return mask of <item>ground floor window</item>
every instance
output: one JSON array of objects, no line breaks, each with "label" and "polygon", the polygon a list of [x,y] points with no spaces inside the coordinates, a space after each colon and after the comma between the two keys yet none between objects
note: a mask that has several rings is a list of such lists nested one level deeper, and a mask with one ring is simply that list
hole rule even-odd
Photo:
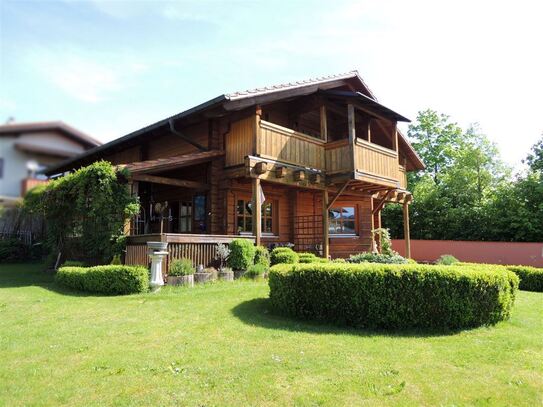
[{"label": "ground floor window", "polygon": [[356,234],[355,223],[355,207],[334,207],[329,210],[329,234],[342,235],[352,235]]},{"label": "ground floor window", "polygon": [[179,233],[187,233],[192,231],[192,201],[181,201],[179,204]]},{"label": "ground floor window", "polygon": [[[252,207],[253,204],[251,200],[243,199],[238,199],[236,207],[236,225],[238,233],[252,233],[253,220],[252,219],[253,212]],[[274,203],[266,201],[262,206],[261,217],[262,225],[261,223],[262,233],[268,233],[270,234],[274,232]]]}]

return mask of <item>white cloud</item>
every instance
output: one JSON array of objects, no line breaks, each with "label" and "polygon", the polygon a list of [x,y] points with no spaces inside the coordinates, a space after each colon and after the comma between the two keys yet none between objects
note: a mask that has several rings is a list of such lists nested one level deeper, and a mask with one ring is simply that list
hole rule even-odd
[{"label": "white cloud", "polygon": [[147,66],[130,58],[117,55],[113,56],[95,53],[87,53],[77,48],[71,47],[61,47],[53,49],[42,48],[30,50],[27,56],[27,62],[32,70],[36,71],[44,78],[60,90],[74,99],[85,102],[96,103],[107,99],[130,86],[136,77],[147,71]]}]

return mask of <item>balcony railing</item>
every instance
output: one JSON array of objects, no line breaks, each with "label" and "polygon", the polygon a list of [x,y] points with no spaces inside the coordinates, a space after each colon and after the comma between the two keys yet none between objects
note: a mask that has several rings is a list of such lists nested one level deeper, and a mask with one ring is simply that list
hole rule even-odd
[{"label": "balcony railing", "polygon": [[382,178],[387,181],[398,182],[400,178],[397,152],[361,139],[356,139],[354,158],[356,172],[358,171],[367,175]]}]

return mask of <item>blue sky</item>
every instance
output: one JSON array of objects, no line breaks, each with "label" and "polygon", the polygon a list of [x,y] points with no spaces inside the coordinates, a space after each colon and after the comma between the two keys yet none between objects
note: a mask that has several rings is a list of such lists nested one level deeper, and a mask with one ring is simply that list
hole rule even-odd
[{"label": "blue sky", "polygon": [[357,69],[382,103],[413,119],[418,111],[429,107],[450,115],[463,126],[478,121],[484,132],[497,143],[506,161],[516,166],[543,131],[543,54],[541,50],[543,1],[512,1],[335,1],[331,2],[287,1],[237,1],[231,2],[205,1],[26,1],[0,0],[0,122],[12,115],[17,121],[62,120],[103,141],[110,140],[223,93]]}]

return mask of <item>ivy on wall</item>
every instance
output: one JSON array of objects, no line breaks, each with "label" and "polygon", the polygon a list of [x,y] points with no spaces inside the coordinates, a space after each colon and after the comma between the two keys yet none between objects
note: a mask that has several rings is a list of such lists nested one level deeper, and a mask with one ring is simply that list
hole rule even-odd
[{"label": "ivy on wall", "polygon": [[100,161],[33,189],[25,196],[24,208],[32,213],[39,213],[44,217],[46,226],[46,246],[54,254],[59,252],[91,263],[109,263],[114,255],[119,254],[124,246],[124,223],[138,212],[139,204],[136,197],[131,196],[127,183],[127,173],[123,170],[116,169],[110,162]]}]

